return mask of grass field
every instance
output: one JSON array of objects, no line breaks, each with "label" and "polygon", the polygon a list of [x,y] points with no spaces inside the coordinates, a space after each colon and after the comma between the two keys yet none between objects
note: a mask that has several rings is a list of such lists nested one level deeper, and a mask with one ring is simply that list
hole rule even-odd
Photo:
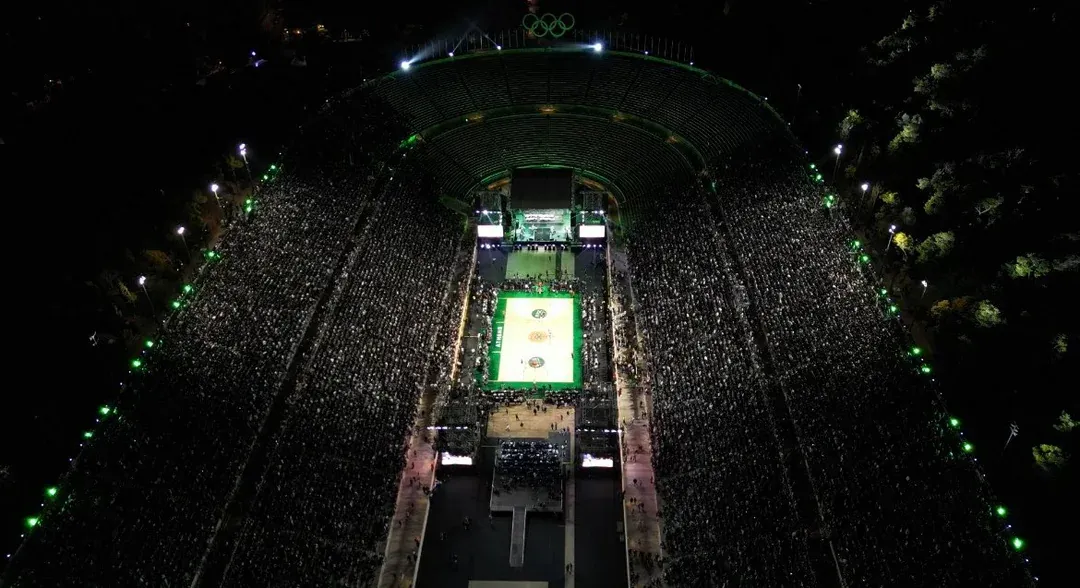
[{"label": "grass field", "polygon": [[489,352],[488,386],[492,388],[531,388],[536,385],[560,389],[581,387],[582,378],[580,358],[581,339],[580,303],[574,295],[563,293],[504,292],[499,297],[492,323],[493,337]]}]

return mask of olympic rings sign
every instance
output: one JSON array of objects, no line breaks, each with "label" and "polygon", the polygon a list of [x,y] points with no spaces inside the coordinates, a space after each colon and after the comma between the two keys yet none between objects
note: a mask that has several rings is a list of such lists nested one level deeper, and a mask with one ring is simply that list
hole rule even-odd
[{"label": "olympic rings sign", "polygon": [[531,13],[526,13],[522,20],[522,25],[531,36],[539,37],[549,36],[553,38],[559,38],[574,27],[575,22],[573,14],[565,13],[557,17],[551,13],[547,13],[539,17],[535,14]]}]

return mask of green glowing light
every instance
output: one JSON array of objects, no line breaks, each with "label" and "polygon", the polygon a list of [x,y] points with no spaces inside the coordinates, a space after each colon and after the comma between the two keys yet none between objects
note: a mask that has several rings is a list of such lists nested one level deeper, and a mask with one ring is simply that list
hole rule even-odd
[{"label": "green glowing light", "polygon": [[823,177],[820,173],[818,174],[817,174],[815,179],[819,181],[821,181]]},{"label": "green glowing light", "polygon": [[889,312],[894,314],[898,312],[898,307],[894,304],[888,307]]},{"label": "green glowing light", "polygon": [[930,374],[932,370],[930,366],[923,364],[920,368],[920,372],[924,374]]},{"label": "green glowing light", "polygon": [[949,420],[949,423],[952,428],[958,428],[960,424],[960,420],[955,417],[951,417]]},{"label": "green glowing light", "polygon": [[182,289],[185,294],[191,293],[193,290],[193,286],[190,284],[185,284]]},{"label": "green glowing light", "polygon": [[39,524],[39,517],[28,517],[25,521],[27,528],[33,528]]},{"label": "green glowing light", "polygon": [[141,367],[142,366],[142,362],[140,359],[136,358],[131,361],[131,364],[132,368],[137,369]]},{"label": "green glowing light", "polygon": [[153,347],[155,343],[154,344],[154,340],[148,339],[144,341],[144,343],[145,347],[149,349]]},{"label": "green glowing light", "polygon": [[85,439],[89,439],[93,437],[93,432],[91,431],[86,431],[82,434]]},{"label": "green glowing light", "polygon": [[265,174],[263,176],[263,180],[265,181],[269,179],[269,176]]},{"label": "green glowing light", "polygon": [[911,348],[911,354],[915,356],[920,356],[922,352],[921,348],[916,346]]},{"label": "green glowing light", "polygon": [[833,203],[828,201],[825,204],[826,208],[831,208],[833,205]]},{"label": "green glowing light", "polygon": [[1000,517],[1005,517],[1007,514],[1007,508],[1001,505],[998,505],[995,509],[995,513]]},{"label": "green glowing light", "polygon": [[973,446],[970,442],[967,442],[963,443],[962,447],[965,453],[970,453],[974,450]]},{"label": "green glowing light", "polygon": [[277,168],[277,166],[273,164],[270,165],[270,170],[276,170]]},{"label": "green glowing light", "polygon": [[880,291],[880,295],[883,296],[887,296],[887,289],[885,288],[881,288]]},{"label": "green glowing light", "polygon": [[852,243],[852,247],[853,249],[857,249],[861,246],[861,242],[858,240],[854,240]]},{"label": "green glowing light", "polygon": [[249,198],[245,200],[245,205],[249,206],[253,204],[253,200],[250,198]]},{"label": "green glowing light", "polygon": [[110,414],[112,410],[109,406],[103,406],[99,407],[99,412],[102,416],[106,416]]},{"label": "green glowing light", "polygon": [[172,308],[175,309],[179,309],[181,305],[180,301],[178,300],[173,300],[171,303]]},{"label": "green glowing light", "polygon": [[46,495],[51,498],[56,496],[58,492],[58,488],[54,487],[48,487],[45,491]]},{"label": "green glowing light", "polygon": [[867,254],[862,254],[860,257],[860,261],[864,263],[865,263],[869,262],[870,258]]},{"label": "green glowing light", "polygon": [[813,170],[814,169],[816,169],[816,165],[814,163],[810,163],[812,164],[809,164],[809,168]]},{"label": "green glowing light", "polygon": [[1017,550],[1022,550],[1025,545],[1025,543],[1021,538],[1017,537],[1013,537],[1011,541],[1012,546]]},{"label": "green glowing light", "polygon": [[244,210],[245,210],[246,213],[250,213],[253,211],[253,207],[249,205],[250,206],[246,206]]}]

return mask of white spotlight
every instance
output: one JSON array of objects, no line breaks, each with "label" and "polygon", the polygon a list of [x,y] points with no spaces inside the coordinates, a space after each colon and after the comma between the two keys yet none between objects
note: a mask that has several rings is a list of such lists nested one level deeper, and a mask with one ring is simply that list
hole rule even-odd
[{"label": "white spotlight", "polygon": [[864,183],[866,182],[862,183],[860,187],[861,187],[862,191],[867,191],[869,187],[869,183]]},{"label": "white spotlight", "polygon": [[843,147],[842,144],[839,144],[835,146],[833,150],[836,155],[840,155],[842,151]]},{"label": "white spotlight", "polygon": [[601,52],[603,48],[603,44],[598,42],[593,44],[592,47],[595,52]]},{"label": "white spotlight", "polygon": [[411,64],[407,61],[403,60],[400,64],[401,69],[406,71],[410,69]]},{"label": "white spotlight", "polygon": [[452,51],[448,53],[449,58],[454,56],[454,52]]},{"label": "white spotlight", "polygon": [[497,50],[500,50],[500,52],[502,48],[501,45],[496,45]]}]

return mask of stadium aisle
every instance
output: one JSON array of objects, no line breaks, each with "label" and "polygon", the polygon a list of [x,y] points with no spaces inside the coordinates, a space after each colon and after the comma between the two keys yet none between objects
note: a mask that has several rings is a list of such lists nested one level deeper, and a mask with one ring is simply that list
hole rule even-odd
[{"label": "stadium aisle", "polygon": [[431,442],[426,438],[427,431],[421,428],[419,433],[414,433],[410,438],[407,466],[403,472],[395,505],[394,518],[387,541],[384,560],[378,584],[379,588],[399,588],[412,586],[422,547],[428,517],[429,499],[423,487],[431,488],[435,480],[435,455]]}]

